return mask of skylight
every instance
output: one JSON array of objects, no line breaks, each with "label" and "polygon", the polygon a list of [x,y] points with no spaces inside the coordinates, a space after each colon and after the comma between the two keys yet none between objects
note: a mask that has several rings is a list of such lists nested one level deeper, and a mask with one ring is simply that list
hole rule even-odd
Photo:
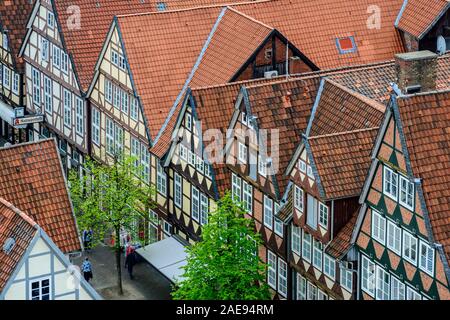
[{"label": "skylight", "polygon": [[336,45],[340,54],[344,54],[356,52],[357,49],[356,46],[355,40],[353,36],[349,36],[349,37],[336,38]]}]

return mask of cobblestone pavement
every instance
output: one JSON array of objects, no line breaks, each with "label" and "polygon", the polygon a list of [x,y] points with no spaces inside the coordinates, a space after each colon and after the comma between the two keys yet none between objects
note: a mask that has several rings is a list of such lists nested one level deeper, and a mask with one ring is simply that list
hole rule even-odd
[{"label": "cobblestone pavement", "polygon": [[136,264],[133,270],[134,280],[130,279],[126,269],[124,267],[124,254],[121,260],[123,288],[124,292],[123,296],[118,295],[117,280],[117,274],[115,266],[115,255],[112,248],[105,246],[98,246],[88,253],[84,252],[82,257],[77,258],[72,261],[76,265],[81,266],[83,259],[87,256],[91,262],[93,267],[93,279],[89,282],[105,300],[170,300],[171,282],[150,265],[145,262],[140,262]]}]

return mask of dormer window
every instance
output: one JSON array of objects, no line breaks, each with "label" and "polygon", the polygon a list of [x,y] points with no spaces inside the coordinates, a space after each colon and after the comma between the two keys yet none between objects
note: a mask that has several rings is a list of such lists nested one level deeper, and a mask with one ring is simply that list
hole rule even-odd
[{"label": "dormer window", "polygon": [[340,54],[344,54],[356,52],[357,50],[355,40],[353,36],[349,36],[349,37],[336,38],[336,45],[338,50]]}]

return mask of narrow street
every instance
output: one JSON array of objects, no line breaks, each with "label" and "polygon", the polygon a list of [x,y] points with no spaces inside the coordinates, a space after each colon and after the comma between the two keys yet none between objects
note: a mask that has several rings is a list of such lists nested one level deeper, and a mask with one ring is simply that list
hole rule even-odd
[{"label": "narrow street", "polygon": [[140,262],[135,265],[133,272],[134,279],[131,280],[124,265],[124,257],[122,254],[121,266],[122,264],[122,276],[124,293],[122,297],[118,294],[117,281],[117,274],[115,266],[115,256],[113,250],[106,246],[98,246],[89,253],[83,253],[83,256],[73,260],[74,265],[80,266],[87,255],[93,266],[93,278],[90,282],[100,295],[106,300],[166,300],[170,299],[171,283],[155,269],[145,262]]}]

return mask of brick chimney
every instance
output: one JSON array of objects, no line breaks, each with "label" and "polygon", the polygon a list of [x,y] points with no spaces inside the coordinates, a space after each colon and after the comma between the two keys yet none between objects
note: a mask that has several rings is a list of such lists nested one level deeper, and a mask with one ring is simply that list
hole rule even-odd
[{"label": "brick chimney", "polygon": [[395,55],[397,78],[397,84],[402,93],[409,94],[420,92],[432,91],[436,89],[437,65],[437,59],[438,55],[430,51],[426,50],[424,51],[418,51],[399,54]]}]

